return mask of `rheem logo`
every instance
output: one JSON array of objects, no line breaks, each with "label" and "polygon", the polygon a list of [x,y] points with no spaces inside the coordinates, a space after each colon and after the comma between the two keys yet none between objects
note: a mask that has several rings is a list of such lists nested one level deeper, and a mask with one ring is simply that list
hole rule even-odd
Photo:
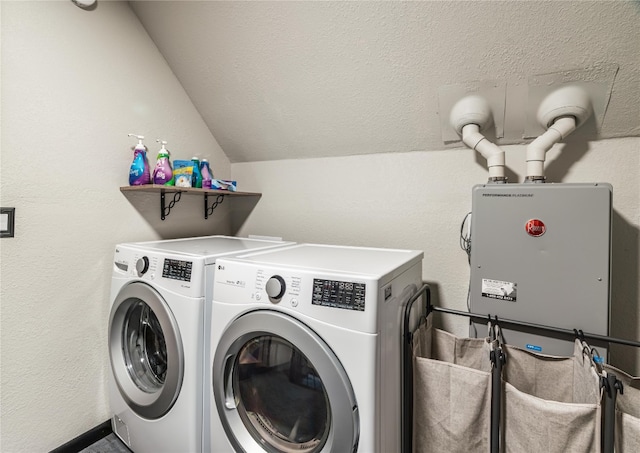
[{"label": "rheem logo", "polygon": [[546,226],[541,220],[537,219],[531,219],[525,224],[525,229],[528,234],[533,237],[538,237],[542,235],[546,232]]}]

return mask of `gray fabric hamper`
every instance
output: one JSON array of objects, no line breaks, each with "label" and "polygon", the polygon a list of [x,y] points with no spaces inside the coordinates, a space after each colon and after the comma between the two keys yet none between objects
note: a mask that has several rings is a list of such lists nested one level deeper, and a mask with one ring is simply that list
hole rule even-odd
[{"label": "gray fabric hamper", "polygon": [[414,376],[413,449],[414,453],[444,452],[457,453],[488,453],[490,449],[491,364],[490,359],[491,343],[484,339],[459,338],[432,326],[432,315],[428,315],[426,322],[416,331],[413,338]]},{"label": "gray fabric hamper", "polygon": [[577,339],[573,357],[553,357],[527,351],[508,345],[502,345],[507,357],[503,370],[504,397],[503,402],[501,452],[510,453],[595,453],[600,452],[601,424],[601,404],[603,396],[599,386],[599,377],[588,352],[583,352],[584,345]]}]

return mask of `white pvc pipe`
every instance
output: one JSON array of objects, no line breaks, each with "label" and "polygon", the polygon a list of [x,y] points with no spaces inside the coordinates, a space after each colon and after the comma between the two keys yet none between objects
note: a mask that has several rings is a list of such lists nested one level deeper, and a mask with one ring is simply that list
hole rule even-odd
[{"label": "white pvc pipe", "polygon": [[531,142],[527,148],[526,154],[527,180],[537,179],[544,180],[544,164],[546,157],[546,153],[557,143],[568,136],[572,132],[576,129],[576,122],[574,117],[562,117],[555,120],[553,124],[549,127],[547,131]]},{"label": "white pvc pipe", "polygon": [[505,154],[503,150],[496,145],[485,138],[480,132],[480,127],[475,124],[469,124],[462,127],[462,141],[469,147],[479,152],[487,161],[490,178],[504,178]]}]

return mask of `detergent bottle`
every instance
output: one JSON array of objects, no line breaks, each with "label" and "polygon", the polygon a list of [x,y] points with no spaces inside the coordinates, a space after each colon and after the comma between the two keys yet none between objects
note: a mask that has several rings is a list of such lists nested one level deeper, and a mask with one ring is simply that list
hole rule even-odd
[{"label": "detergent bottle", "polygon": [[197,188],[202,188],[202,175],[200,169],[200,163],[198,158],[193,156],[191,160],[193,165],[192,182],[192,187]]},{"label": "detergent bottle", "polygon": [[211,182],[213,175],[211,172],[208,160],[206,159],[202,159],[200,166],[201,173],[202,177],[202,187],[206,189],[211,189]]},{"label": "detergent bottle", "polygon": [[144,136],[133,134],[128,134],[128,136],[132,136],[138,138],[138,143],[134,149],[134,158],[130,168],[129,183],[131,186],[151,184],[151,182],[149,165],[146,152],[148,150],[142,142]]},{"label": "detergent bottle", "polygon": [[174,181],[172,167],[170,161],[170,153],[165,147],[167,141],[156,139],[157,142],[161,143],[161,148],[158,152],[156,165],[153,172],[153,184],[171,186],[175,185]]}]

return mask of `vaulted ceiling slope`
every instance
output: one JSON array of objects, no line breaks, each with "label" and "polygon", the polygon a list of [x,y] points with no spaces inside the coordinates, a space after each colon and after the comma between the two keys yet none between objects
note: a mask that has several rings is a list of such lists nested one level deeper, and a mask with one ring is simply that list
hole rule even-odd
[{"label": "vaulted ceiling slope", "polygon": [[465,1],[384,2],[264,1],[131,1],[132,8],[180,81],[213,134],[232,162],[236,162],[422,150],[441,150],[460,143],[444,143],[439,108],[440,87],[476,81],[500,81],[506,88],[503,144],[523,142],[528,83],[536,75],[603,67],[614,68],[604,120],[592,139],[640,135],[640,1]]}]

